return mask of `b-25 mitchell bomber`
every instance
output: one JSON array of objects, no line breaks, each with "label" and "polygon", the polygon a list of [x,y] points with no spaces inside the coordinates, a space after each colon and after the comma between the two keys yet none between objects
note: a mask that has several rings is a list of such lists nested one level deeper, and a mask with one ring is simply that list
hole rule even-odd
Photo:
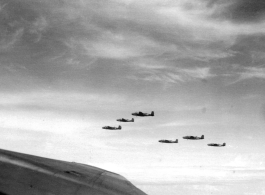
[{"label": "b-25 mitchell bomber", "polygon": [[121,119],[117,119],[117,121],[122,122],[134,122],[134,118],[130,119],[132,120],[122,118]]},{"label": "b-25 mitchell bomber", "polygon": [[226,146],[226,143],[221,144],[211,143],[206,145],[211,146],[218,147],[222,147]]},{"label": "b-25 mitchell bomber", "polygon": [[159,140],[159,142],[164,143],[178,143],[178,139],[174,140],[176,141],[170,140]]},{"label": "b-25 mitchell bomber", "polygon": [[120,130],[123,128],[119,125],[118,127],[106,126],[102,127],[102,129],[113,130]]},{"label": "b-25 mitchell bomber", "polygon": [[200,136],[202,137],[192,136],[184,136],[183,139],[197,140],[204,139],[204,135]]},{"label": "b-25 mitchell bomber", "polygon": [[154,111],[151,112],[151,114],[141,112],[141,111],[133,113],[132,114],[132,115],[137,116],[143,117],[148,116],[154,116]]},{"label": "b-25 mitchell bomber", "polygon": [[112,172],[92,166],[77,163],[51,159],[25,154],[3,150],[0,149],[0,195],[147,195],[122,176]]}]

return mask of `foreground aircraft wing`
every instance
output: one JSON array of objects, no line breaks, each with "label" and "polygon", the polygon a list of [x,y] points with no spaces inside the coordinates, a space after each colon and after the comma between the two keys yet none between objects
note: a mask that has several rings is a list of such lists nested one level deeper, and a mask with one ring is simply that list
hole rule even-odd
[{"label": "foreground aircraft wing", "polygon": [[71,162],[62,161],[39,157],[0,149],[0,195],[147,195],[137,188],[125,178],[117,174],[92,166]]}]

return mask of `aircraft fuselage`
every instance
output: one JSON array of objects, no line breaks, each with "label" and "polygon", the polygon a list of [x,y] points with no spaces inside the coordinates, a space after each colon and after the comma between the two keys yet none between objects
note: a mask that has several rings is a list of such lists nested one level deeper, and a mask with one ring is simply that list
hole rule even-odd
[{"label": "aircraft fuselage", "polygon": [[174,140],[159,140],[159,142],[164,143],[178,143],[178,140],[172,141]]},{"label": "aircraft fuselage", "polygon": [[195,140],[199,140],[204,139],[204,135],[200,136],[202,137],[192,136],[184,136],[183,139]]},{"label": "aircraft fuselage", "polygon": [[206,145],[210,146],[219,147],[223,147],[227,145],[225,143],[221,144],[211,143]]},{"label": "aircraft fuselage", "polygon": [[102,128],[102,129],[111,130],[121,130],[122,129],[121,126],[117,127],[105,126],[103,127]]},{"label": "aircraft fuselage", "polygon": [[134,122],[134,121],[133,117],[130,121],[130,119],[126,119],[122,118],[121,119],[117,119],[117,121],[122,122]]},{"label": "aircraft fuselage", "polygon": [[151,114],[141,112],[137,112],[131,114],[134,116],[138,116],[143,117],[150,116],[154,116],[154,111],[152,111]]}]

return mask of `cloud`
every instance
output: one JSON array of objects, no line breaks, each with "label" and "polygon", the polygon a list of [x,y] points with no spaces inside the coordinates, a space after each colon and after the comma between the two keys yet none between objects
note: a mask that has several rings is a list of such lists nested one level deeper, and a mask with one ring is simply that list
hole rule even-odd
[{"label": "cloud", "polygon": [[[122,170],[118,170],[121,172],[125,172],[130,175],[130,177],[140,183],[151,184],[151,183],[159,185],[172,184],[178,183],[181,184],[187,183],[192,184],[209,184],[209,182],[217,184],[217,183],[221,184],[232,183],[249,182],[254,180],[259,182],[264,177],[265,171],[264,169],[248,169],[238,170],[237,168],[225,167],[201,167],[177,166],[161,166],[152,164],[147,170],[145,166],[138,167],[140,166],[135,166],[128,171]],[[138,174],[143,172],[146,174]],[[120,167],[126,167],[125,165]]]},{"label": "cloud", "polygon": [[98,108],[98,106],[103,105],[107,107],[112,104],[125,102],[126,99],[125,96],[120,95],[110,94],[108,96],[100,94],[97,94],[73,92],[46,91],[35,91],[24,93],[23,92],[19,93],[1,93],[0,104],[3,110],[4,108],[8,109],[37,110],[43,110],[58,111],[62,110],[69,111],[79,111],[79,112],[87,110],[89,108]]},{"label": "cloud", "polygon": [[[256,154],[252,153],[254,154],[247,155],[239,154],[236,156],[229,162],[224,165],[228,167],[233,167],[237,168],[243,172],[247,173],[248,170],[244,171],[246,167],[250,168],[251,166],[252,170],[252,172],[250,169],[250,172],[256,173],[254,172],[258,170],[254,170],[256,169],[263,168],[262,172],[261,173],[265,174],[264,170],[264,166],[262,166],[263,163],[265,159],[265,157],[264,155]],[[261,166],[257,166],[258,163]],[[257,168],[258,167],[260,168]]]},{"label": "cloud", "polygon": [[245,0],[235,0],[231,1],[211,1],[210,6],[217,5],[222,5],[226,4],[226,6],[223,6],[223,10],[218,13],[215,15],[219,14],[219,17],[222,17],[226,19],[230,20],[235,23],[257,23],[261,22],[264,18],[265,14],[265,5],[264,1],[260,0],[255,0],[251,1]]},{"label": "cloud", "polygon": [[193,69],[183,69],[177,68],[177,70],[176,71],[180,73],[180,74],[184,76],[183,77],[187,76],[188,78],[195,79],[207,79],[215,76],[215,75],[210,73],[210,69],[209,67],[205,67],[201,68],[197,67]]},{"label": "cloud", "polygon": [[246,67],[245,70],[245,72],[241,73],[240,77],[242,77],[239,79],[243,80],[247,79],[256,78],[265,79],[265,68],[261,67],[262,68],[254,67]]},{"label": "cloud", "polygon": [[186,68],[182,68],[170,66],[165,66],[158,64],[144,64],[140,63],[135,65],[135,68],[138,70],[137,75],[128,78],[134,79],[138,79],[153,82],[159,82],[165,84],[181,83],[197,81],[200,80],[200,81],[204,81],[208,79],[214,78],[216,75],[211,73],[211,68],[209,67],[200,67]]},{"label": "cloud", "polygon": [[[178,24],[184,26],[189,29],[195,32],[195,28],[198,30],[193,34],[197,39],[212,40],[212,38],[216,38],[220,40],[231,40],[229,36],[232,36],[242,34],[249,34],[253,33],[264,32],[264,29],[260,28],[260,25],[264,25],[264,23],[255,24],[237,24],[228,19],[222,21],[222,17],[229,16],[229,13],[224,13],[225,11],[234,5],[237,7],[239,7],[242,1],[233,1],[231,4],[231,1],[215,1],[215,3],[209,3],[209,1],[198,1],[192,2],[184,0],[173,3],[172,1],[168,1],[162,6],[157,6],[157,13],[161,14],[161,16],[168,19],[171,24]],[[251,5],[259,6],[257,2]],[[220,17],[216,17],[217,14]],[[248,2],[244,1],[246,4]],[[234,14],[237,15],[237,13]]]},{"label": "cloud", "polygon": [[[14,28],[22,27],[25,31],[25,35],[22,39],[25,45],[38,49],[45,50],[45,46],[50,46],[56,53],[67,49],[61,44],[71,39],[86,41],[89,45],[91,52],[95,46],[95,53],[103,57],[115,57],[120,58],[122,55],[131,57],[130,53],[142,53],[141,49],[147,50],[151,51],[152,46],[145,41],[149,37],[157,41],[158,35],[165,40],[171,37],[175,39],[176,43],[191,39],[193,36],[187,27],[179,26],[177,21],[173,28],[171,23],[164,24],[166,17],[162,14],[157,14],[160,7],[157,2],[151,3],[149,2],[143,5],[148,6],[148,10],[141,8],[142,4],[136,1],[130,6],[120,3],[112,1],[107,3],[91,1],[87,2],[80,1],[72,2],[65,0],[60,3],[56,2],[52,3],[47,3],[39,1],[34,3],[30,0],[24,2],[26,3],[11,1],[10,5],[6,6],[6,14],[11,18],[15,16],[16,20],[9,19],[8,23],[14,23]],[[182,9],[183,15],[186,10],[179,5],[175,5],[175,10]],[[167,8],[172,6],[171,2],[167,1],[162,7]],[[60,47],[54,45],[49,40],[57,41]],[[39,42],[41,38],[44,42],[37,44],[33,44],[29,41]],[[178,41],[176,35],[181,36],[182,41]],[[139,52],[137,45],[141,44]],[[2,25],[7,25],[4,21]],[[176,30],[181,32],[176,34]],[[17,8],[21,11],[16,12]],[[26,7],[29,3],[31,5]],[[14,7],[12,10],[11,5]]]},{"label": "cloud", "polygon": [[0,41],[0,50],[3,52],[10,51],[20,39],[23,36],[24,30],[23,28],[20,28],[14,31],[15,32],[4,34],[6,33],[2,33],[1,37],[3,38]]},{"label": "cloud", "polygon": [[[88,42],[83,42],[84,46],[87,51],[88,55],[104,58],[121,60],[124,59],[136,58],[142,57],[148,55],[156,54],[159,47],[155,42],[151,40],[146,37],[136,34],[130,33],[124,33],[120,32],[120,33],[115,32],[117,33],[107,32],[109,31],[102,33],[101,37],[96,40],[92,40]],[[156,51],[151,51],[153,49]]]},{"label": "cloud", "polygon": [[211,122],[199,120],[185,120],[183,121],[171,122],[164,124],[163,124],[160,126],[167,127],[181,127],[194,126],[198,126],[213,125],[214,123],[215,122]]},{"label": "cloud", "polygon": [[238,36],[235,42],[231,45],[230,49],[234,54],[233,56],[227,57],[224,61],[229,63],[230,64],[239,64],[239,65],[248,67],[251,66],[259,66],[263,65],[265,61],[262,57],[262,53],[264,53],[265,52],[264,41],[265,43],[265,38],[264,34],[255,34],[253,35],[242,35]]},{"label": "cloud", "polygon": [[[36,140],[40,140],[45,151],[51,152],[56,144],[56,148],[65,148],[69,149],[69,144],[77,146],[85,150],[89,147],[113,149],[114,147],[109,144],[105,141],[104,136],[107,136],[105,131],[98,131],[102,124],[110,119],[106,116],[109,109],[113,110],[113,105],[117,111],[118,105],[126,105],[125,96],[110,94],[106,96],[106,94],[102,95],[94,93],[81,93],[54,91],[31,91],[33,92],[22,93],[24,92],[18,93],[2,92],[0,100],[0,126],[3,132],[3,137],[12,139],[16,143],[16,147],[26,141],[30,142],[26,144],[29,148],[36,144]],[[3,142],[4,145],[10,146],[10,142]],[[66,153],[70,151],[65,151]]]},{"label": "cloud", "polygon": [[237,72],[236,74],[238,75],[237,79],[231,83],[229,84],[234,84],[245,80],[254,79],[261,79],[261,80],[265,79],[265,68],[261,67],[245,67],[240,71],[242,72]]},{"label": "cloud", "polygon": [[78,118],[75,118],[72,116],[69,117],[56,114],[49,112],[37,111],[31,112],[33,111],[6,111],[6,110],[0,112],[1,120],[0,124],[1,128],[6,129],[18,129],[34,131],[42,131],[57,134],[71,133],[71,131],[76,130],[84,129],[90,127],[91,125],[90,123],[82,120]]},{"label": "cloud", "polygon": [[[116,72],[116,65],[122,65],[121,71],[126,78],[151,82],[158,82],[168,85],[197,81],[205,81],[223,74],[223,72],[215,72],[217,62],[222,61],[235,64],[246,64],[251,62],[263,64],[262,51],[257,51],[254,45],[256,39],[250,40],[250,36],[255,37],[264,32],[263,23],[236,23],[231,20],[222,18],[222,14],[233,6],[239,6],[239,2],[204,1],[200,0],[193,2],[187,0],[177,1],[130,1],[75,1],[65,0],[52,2],[27,0],[21,1],[11,0],[7,4],[3,4],[0,14],[6,20],[0,20],[0,26],[7,30],[0,33],[0,47],[7,53],[0,61],[6,67],[14,65],[24,67],[24,70],[20,69],[8,74],[26,81],[26,76],[32,76],[33,80],[47,85],[51,83],[63,83],[62,80],[73,87],[83,83],[100,83],[98,78],[99,72],[105,75],[101,77],[102,83],[110,83],[112,73]],[[104,73],[104,65],[108,66],[109,73]],[[233,76],[237,76],[238,72],[234,69]],[[263,42],[261,34],[259,42]],[[255,56],[259,56],[255,62]],[[17,85],[13,81],[13,86]]]},{"label": "cloud", "polygon": [[35,42],[39,42],[41,40],[43,32],[44,34],[48,26],[47,20],[43,17],[41,16],[37,18],[36,19],[32,24],[30,28],[29,26],[29,32],[34,35],[35,34],[37,36]]},{"label": "cloud", "polygon": [[[87,128],[91,128],[94,124],[91,119],[89,122],[85,120],[81,117],[80,112],[84,111],[84,105],[91,105],[97,102],[100,104],[105,104],[102,102],[111,102],[118,98],[116,96],[114,99],[110,98],[100,98],[100,96],[89,94],[60,93],[58,92],[40,92],[24,93],[2,93],[0,100],[1,113],[0,111],[1,119],[0,124],[1,128],[8,129],[18,129],[34,131],[42,131],[56,133],[61,133],[70,132],[75,129],[81,130]],[[60,112],[63,110],[65,112]]]}]

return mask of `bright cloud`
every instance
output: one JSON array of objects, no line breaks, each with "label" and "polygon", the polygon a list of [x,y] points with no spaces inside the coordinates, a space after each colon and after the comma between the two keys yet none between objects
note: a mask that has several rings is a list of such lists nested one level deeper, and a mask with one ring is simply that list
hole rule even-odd
[{"label": "bright cloud", "polygon": [[241,73],[241,78],[240,78],[241,80],[255,78],[265,79],[265,68],[261,67],[247,67],[249,68],[245,68],[245,72]]},{"label": "bright cloud", "polygon": [[132,79],[140,79],[152,82],[158,82],[166,84],[174,83],[178,83],[189,82],[200,80],[205,80],[210,79],[216,76],[216,75],[211,73],[210,71],[210,67],[206,67],[198,68],[200,67],[194,68],[183,68],[165,67],[157,65],[146,65],[144,66],[140,64],[140,65],[136,67],[139,68],[140,72],[141,73],[139,77],[132,77]]}]

